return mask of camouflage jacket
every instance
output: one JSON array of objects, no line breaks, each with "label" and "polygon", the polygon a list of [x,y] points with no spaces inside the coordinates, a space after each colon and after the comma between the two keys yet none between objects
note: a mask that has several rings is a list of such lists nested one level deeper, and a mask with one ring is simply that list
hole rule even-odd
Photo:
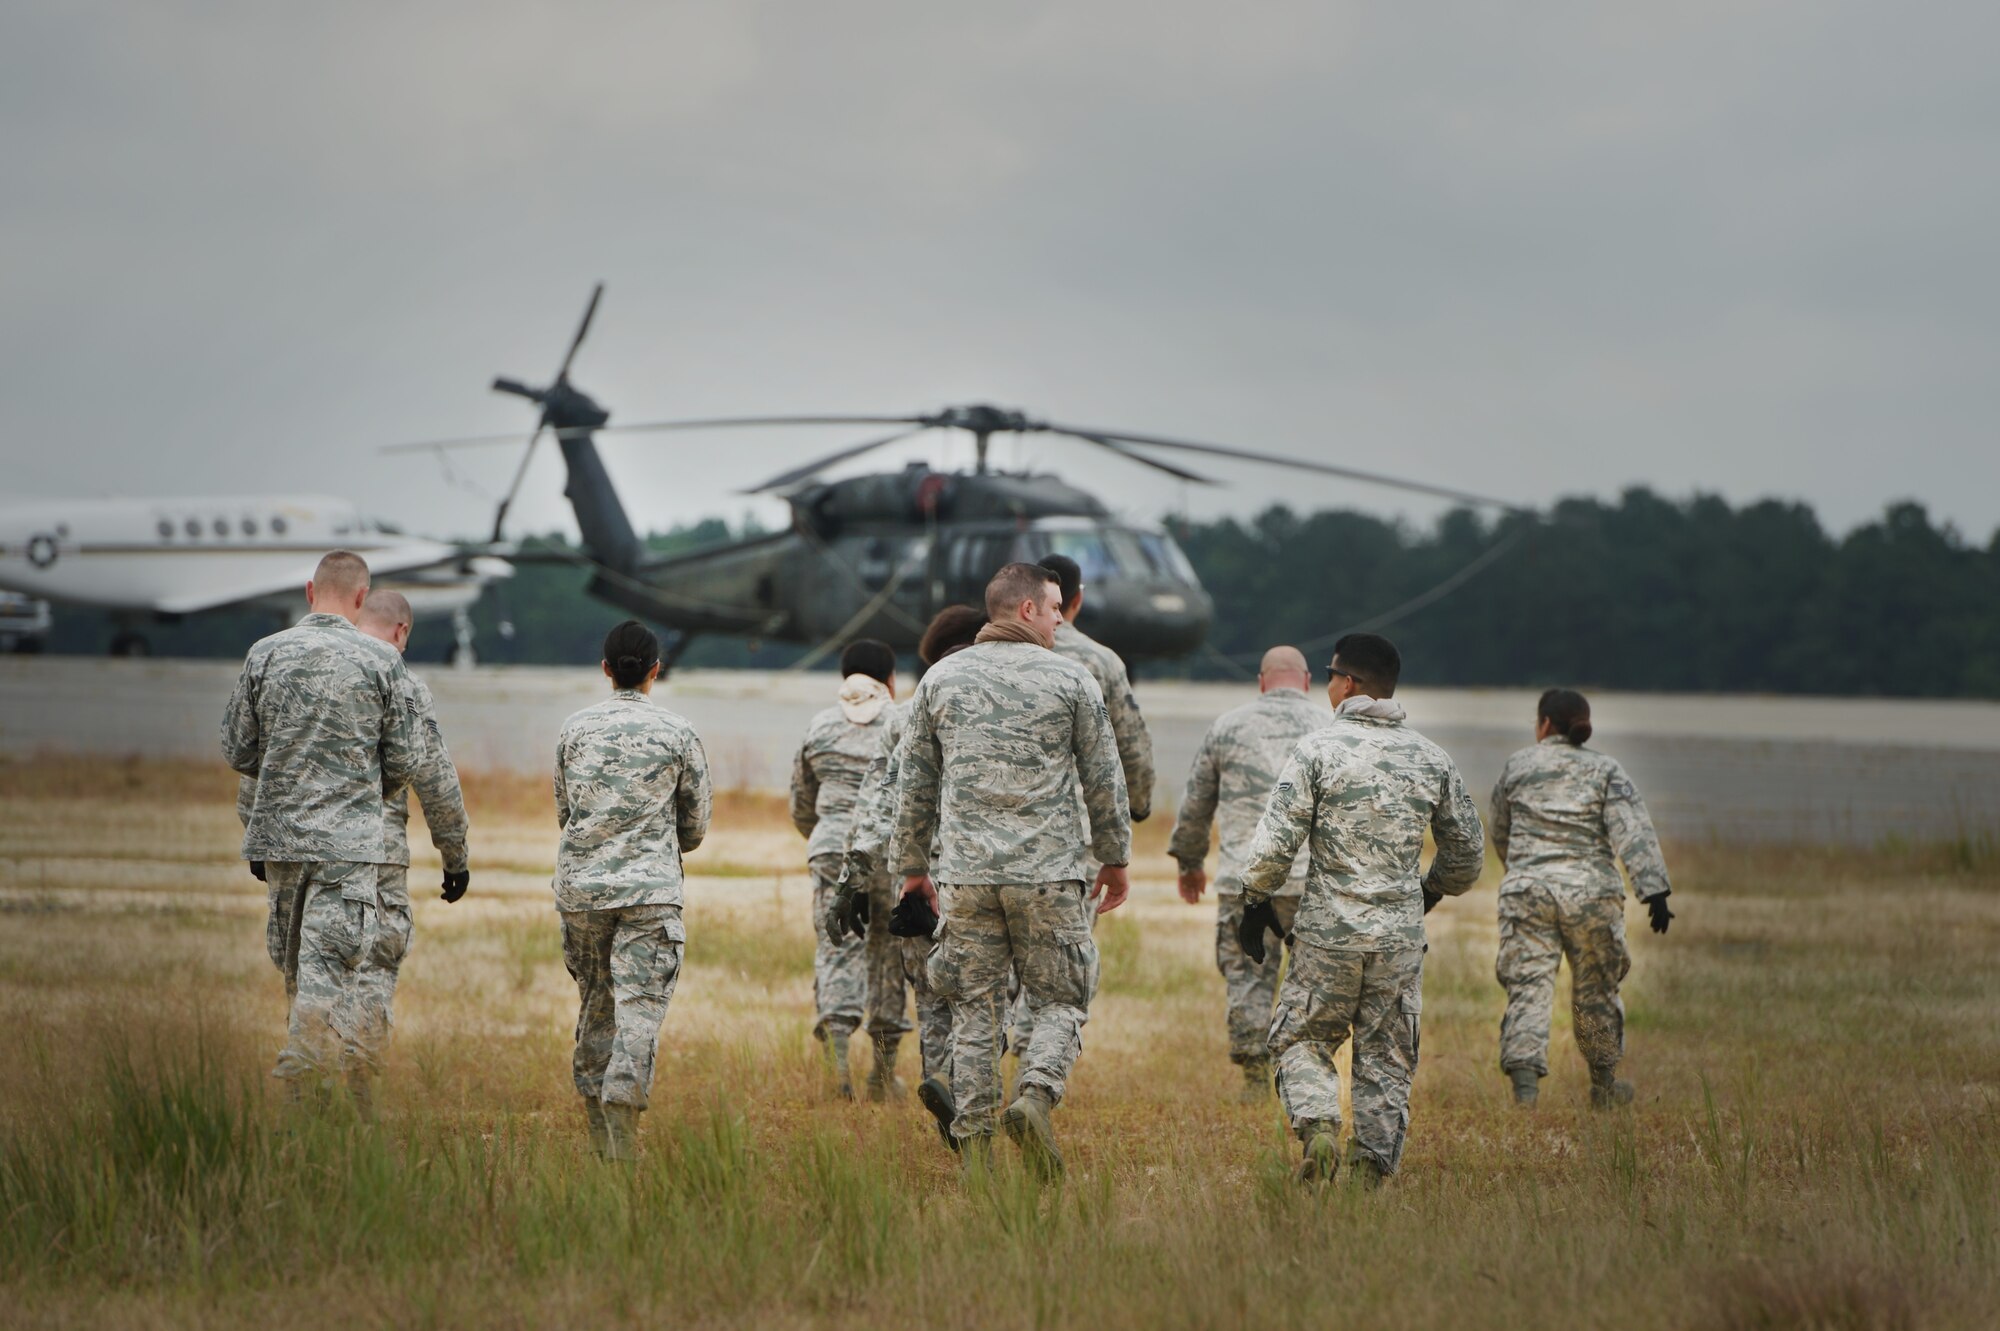
[{"label": "camouflage jacket", "polygon": [[[1452,761],[1438,746],[1403,724],[1403,709],[1392,701],[1363,697],[1344,702],[1330,725],[1299,740],[1283,770],[1255,833],[1243,875],[1245,903],[1267,899],[1285,880],[1302,845],[1311,848],[1308,881],[1294,924],[1295,938],[1327,949],[1383,952],[1423,946],[1422,890],[1457,896],[1471,886],[1483,869],[1483,835],[1477,811]],[[1427,828],[1438,846],[1429,873],[1419,876],[1419,861]]]},{"label": "camouflage jacket", "polygon": [[905,704],[886,708],[879,719],[879,737],[857,795],[846,854],[862,859],[871,867],[884,866],[895,861],[890,845],[896,822],[899,766],[895,757],[906,726],[908,708]]},{"label": "camouflage jacket", "polygon": [[[897,760],[896,871],[903,875],[928,873],[938,881],[957,884],[1020,884],[1082,879],[1086,847],[1102,863],[1124,866],[1129,860],[1131,834],[1124,781],[1106,708],[1096,683],[1085,669],[1035,644],[990,642],[955,653],[928,672],[912,700]],[[936,844],[934,857],[917,853]]]},{"label": "camouflage jacket", "polygon": [[[1276,688],[1218,718],[1206,733],[1191,769],[1168,849],[1185,872],[1200,868],[1207,854],[1213,825],[1218,843],[1215,885],[1218,895],[1240,894],[1247,852],[1275,784],[1298,739],[1331,722],[1324,705],[1300,689]],[[1310,855],[1302,848],[1287,880],[1274,894],[1284,896],[1302,894]]]},{"label": "camouflage jacket", "polygon": [[808,858],[843,853],[847,848],[864,779],[882,749],[882,738],[900,709],[891,703],[866,724],[850,721],[838,705],[817,713],[794,760],[790,790],[790,816],[801,835],[808,838]]},{"label": "camouflage jacket", "polygon": [[558,910],[575,911],[683,903],[683,854],[697,848],[707,831],[713,798],[704,750],[690,723],[635,690],[618,690],[604,701],[573,714],[564,724],[558,744],[554,781],[555,808],[562,830],[553,885]]},{"label": "camouflage jacket", "polygon": [[1614,856],[1622,860],[1641,901],[1671,890],[1662,852],[1646,806],[1620,765],[1608,756],[1553,736],[1510,756],[1496,784],[1491,805],[1492,841],[1505,870],[1499,891],[1503,894],[1538,884],[1575,899],[1622,896],[1624,887]]},{"label": "camouflage jacket", "polygon": [[[426,742],[425,758],[408,786],[398,784],[383,797],[384,853],[381,864],[406,867],[410,864],[408,790],[414,788],[423,809],[432,844],[439,852],[446,870],[459,871],[467,868],[467,817],[457,774],[436,722],[434,702],[426,684],[412,672],[404,676],[415,701],[419,723]],[[247,828],[254,810],[258,784],[257,777],[240,778],[237,807],[239,818]]]},{"label": "camouflage jacket", "polygon": [[245,823],[244,859],[275,862],[382,862],[386,852],[383,790],[415,776],[426,750],[400,655],[391,647],[364,635],[342,616],[316,613],[250,647],[221,726],[222,753],[234,771],[258,779]]},{"label": "camouflage jacket", "polygon": [[1065,621],[1057,626],[1054,636],[1054,652],[1088,669],[1102,692],[1115,739],[1132,821],[1140,822],[1149,817],[1156,779],[1151,737],[1129,680],[1127,669],[1120,656]]}]

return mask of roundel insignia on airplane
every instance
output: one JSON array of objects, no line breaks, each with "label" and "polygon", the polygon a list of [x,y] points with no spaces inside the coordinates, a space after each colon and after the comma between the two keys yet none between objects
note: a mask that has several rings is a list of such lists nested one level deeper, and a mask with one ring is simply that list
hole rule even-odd
[{"label": "roundel insignia on airplane", "polygon": [[27,544],[26,551],[29,562],[38,569],[46,569],[55,563],[58,557],[59,549],[55,538],[46,534],[38,534],[31,538]]}]

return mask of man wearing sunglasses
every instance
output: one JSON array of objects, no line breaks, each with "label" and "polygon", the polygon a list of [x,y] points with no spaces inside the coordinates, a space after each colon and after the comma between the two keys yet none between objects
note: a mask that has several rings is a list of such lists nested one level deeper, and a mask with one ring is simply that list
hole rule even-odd
[{"label": "man wearing sunglasses", "polygon": [[[1359,633],[1340,638],[1329,670],[1334,723],[1299,740],[1274,788],[1251,845],[1243,875],[1243,948],[1253,961],[1263,958],[1265,932],[1277,932],[1272,897],[1282,888],[1302,847],[1310,851],[1306,888],[1293,922],[1291,959],[1269,1030],[1279,1097],[1305,1152],[1297,1176],[1309,1185],[1332,1180],[1339,1162],[1339,1082],[1333,1054],[1353,1038],[1353,1135],[1346,1155],[1353,1180],[1373,1187],[1397,1171],[1407,1125],[1409,1093],[1418,1055],[1425,912],[1443,896],[1464,893],[1483,868],[1484,840],[1478,813],[1455,766],[1441,748],[1405,725],[1406,712],[1393,698],[1402,666],[1396,647],[1379,635]],[[1438,851],[1427,874],[1418,872],[1425,831],[1434,836]]]}]

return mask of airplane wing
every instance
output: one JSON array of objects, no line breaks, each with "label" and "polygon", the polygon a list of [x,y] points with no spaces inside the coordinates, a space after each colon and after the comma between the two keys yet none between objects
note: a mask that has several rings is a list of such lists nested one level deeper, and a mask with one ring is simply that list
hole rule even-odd
[{"label": "airplane wing", "polygon": [[[301,552],[296,561],[266,563],[254,574],[160,597],[155,606],[159,612],[178,615],[218,609],[267,597],[301,592],[315,570],[321,554],[316,551]],[[471,557],[463,548],[442,542],[419,539],[403,539],[382,547],[359,550],[375,577],[409,573],[444,564],[457,564]]]}]

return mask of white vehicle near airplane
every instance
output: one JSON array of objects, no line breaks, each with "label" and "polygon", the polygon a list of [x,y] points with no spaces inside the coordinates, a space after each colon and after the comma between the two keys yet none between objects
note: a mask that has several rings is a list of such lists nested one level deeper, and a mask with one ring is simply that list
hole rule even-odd
[{"label": "white vehicle near airplane", "polygon": [[319,558],[331,548],[348,548],[368,561],[375,586],[393,588],[408,597],[418,618],[450,618],[455,630],[454,661],[472,663],[471,608],[488,584],[513,575],[505,545],[469,545],[413,536],[363,514],[350,502],[319,496],[241,495],[190,498],[46,499],[0,507],[0,589],[48,601],[110,610],[121,626],[110,647],[114,655],[146,655],[151,650],[143,626],[223,609],[268,609],[276,616],[303,612],[303,589]]}]

